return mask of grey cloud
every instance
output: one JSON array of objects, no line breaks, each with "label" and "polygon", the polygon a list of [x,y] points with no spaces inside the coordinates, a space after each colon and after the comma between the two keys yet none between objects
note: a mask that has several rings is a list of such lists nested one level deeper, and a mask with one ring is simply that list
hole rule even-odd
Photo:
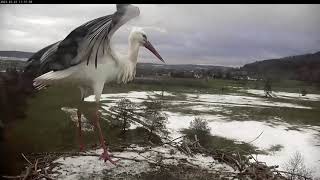
[{"label": "grey cloud", "polygon": [[[122,53],[126,52],[129,31],[132,26],[139,26],[144,27],[148,37],[168,63],[178,64],[182,63],[211,64],[233,66],[238,66],[252,61],[298,54],[311,53],[319,50],[320,28],[320,5],[226,5],[222,4],[216,5],[151,5],[137,4],[142,14],[119,29],[114,38],[115,47]],[[62,39],[73,29],[89,20],[115,12],[115,5],[96,5],[4,5],[0,7],[0,50],[13,50],[36,51],[47,45]],[[144,49],[140,51],[142,62],[155,62],[154,56]]]}]

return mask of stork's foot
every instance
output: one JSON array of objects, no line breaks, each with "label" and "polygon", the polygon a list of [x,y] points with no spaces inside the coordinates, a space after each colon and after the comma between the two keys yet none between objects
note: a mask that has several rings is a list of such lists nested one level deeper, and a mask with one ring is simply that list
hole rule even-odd
[{"label": "stork's foot", "polygon": [[103,159],[105,163],[107,161],[108,161],[115,165],[116,165],[116,163],[118,160],[115,161],[111,159],[111,154],[109,154],[107,150],[103,150],[105,151],[101,154],[99,159]]}]

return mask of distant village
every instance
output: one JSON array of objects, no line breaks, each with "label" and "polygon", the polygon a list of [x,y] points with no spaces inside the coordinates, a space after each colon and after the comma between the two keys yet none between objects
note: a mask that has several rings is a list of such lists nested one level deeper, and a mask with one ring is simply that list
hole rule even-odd
[{"label": "distant village", "polygon": [[[163,65],[147,63],[138,63],[136,73],[136,77],[141,79],[146,78],[160,78],[158,77],[167,78],[183,78],[206,79],[222,79],[245,80],[257,80],[257,79],[249,77],[249,73],[239,68],[235,68],[219,66],[194,65],[190,64],[186,65]],[[0,58],[0,71],[3,72],[11,70],[21,71],[26,66],[27,62],[20,60],[11,60]]]},{"label": "distant village", "polygon": [[257,79],[249,77],[249,73],[239,68],[235,68],[219,66],[194,65],[161,65],[149,64],[137,64],[137,70],[136,77],[142,78],[145,77],[160,77],[183,78],[206,79],[223,79],[244,80],[257,80]]}]

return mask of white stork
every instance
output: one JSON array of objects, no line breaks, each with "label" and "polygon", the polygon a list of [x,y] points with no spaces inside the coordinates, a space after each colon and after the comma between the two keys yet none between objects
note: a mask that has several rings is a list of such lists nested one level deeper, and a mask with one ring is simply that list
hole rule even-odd
[{"label": "white stork", "polygon": [[[36,78],[34,80],[34,85],[38,90],[48,85],[63,83],[70,83],[75,84],[81,89],[81,101],[86,96],[88,88],[92,89],[95,96],[96,108],[94,122],[95,131],[98,131],[101,145],[104,151],[101,156],[105,161],[109,160],[112,164],[116,163],[111,159],[104,141],[99,122],[99,102],[105,83],[113,82],[124,83],[131,81],[134,77],[140,47],[144,46],[163,62],[165,62],[148,40],[146,34],[139,28],[134,28],[129,35],[129,45],[128,54],[124,56],[120,55],[113,50],[110,44],[111,37],[123,24],[136,17],[140,14],[139,8],[132,5],[122,4],[117,6],[117,11],[113,14],[101,17],[90,21],[73,30],[64,40],[57,42],[42,49],[33,55],[29,60],[24,72],[32,72]],[[79,136],[80,140],[80,150],[84,150],[81,138],[81,112],[78,107]]]}]

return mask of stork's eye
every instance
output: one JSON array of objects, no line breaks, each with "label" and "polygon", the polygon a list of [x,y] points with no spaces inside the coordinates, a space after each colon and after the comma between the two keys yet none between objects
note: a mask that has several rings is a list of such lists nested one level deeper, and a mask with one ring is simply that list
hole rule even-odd
[{"label": "stork's eye", "polygon": [[147,38],[145,34],[142,34],[143,37],[146,41]]}]

